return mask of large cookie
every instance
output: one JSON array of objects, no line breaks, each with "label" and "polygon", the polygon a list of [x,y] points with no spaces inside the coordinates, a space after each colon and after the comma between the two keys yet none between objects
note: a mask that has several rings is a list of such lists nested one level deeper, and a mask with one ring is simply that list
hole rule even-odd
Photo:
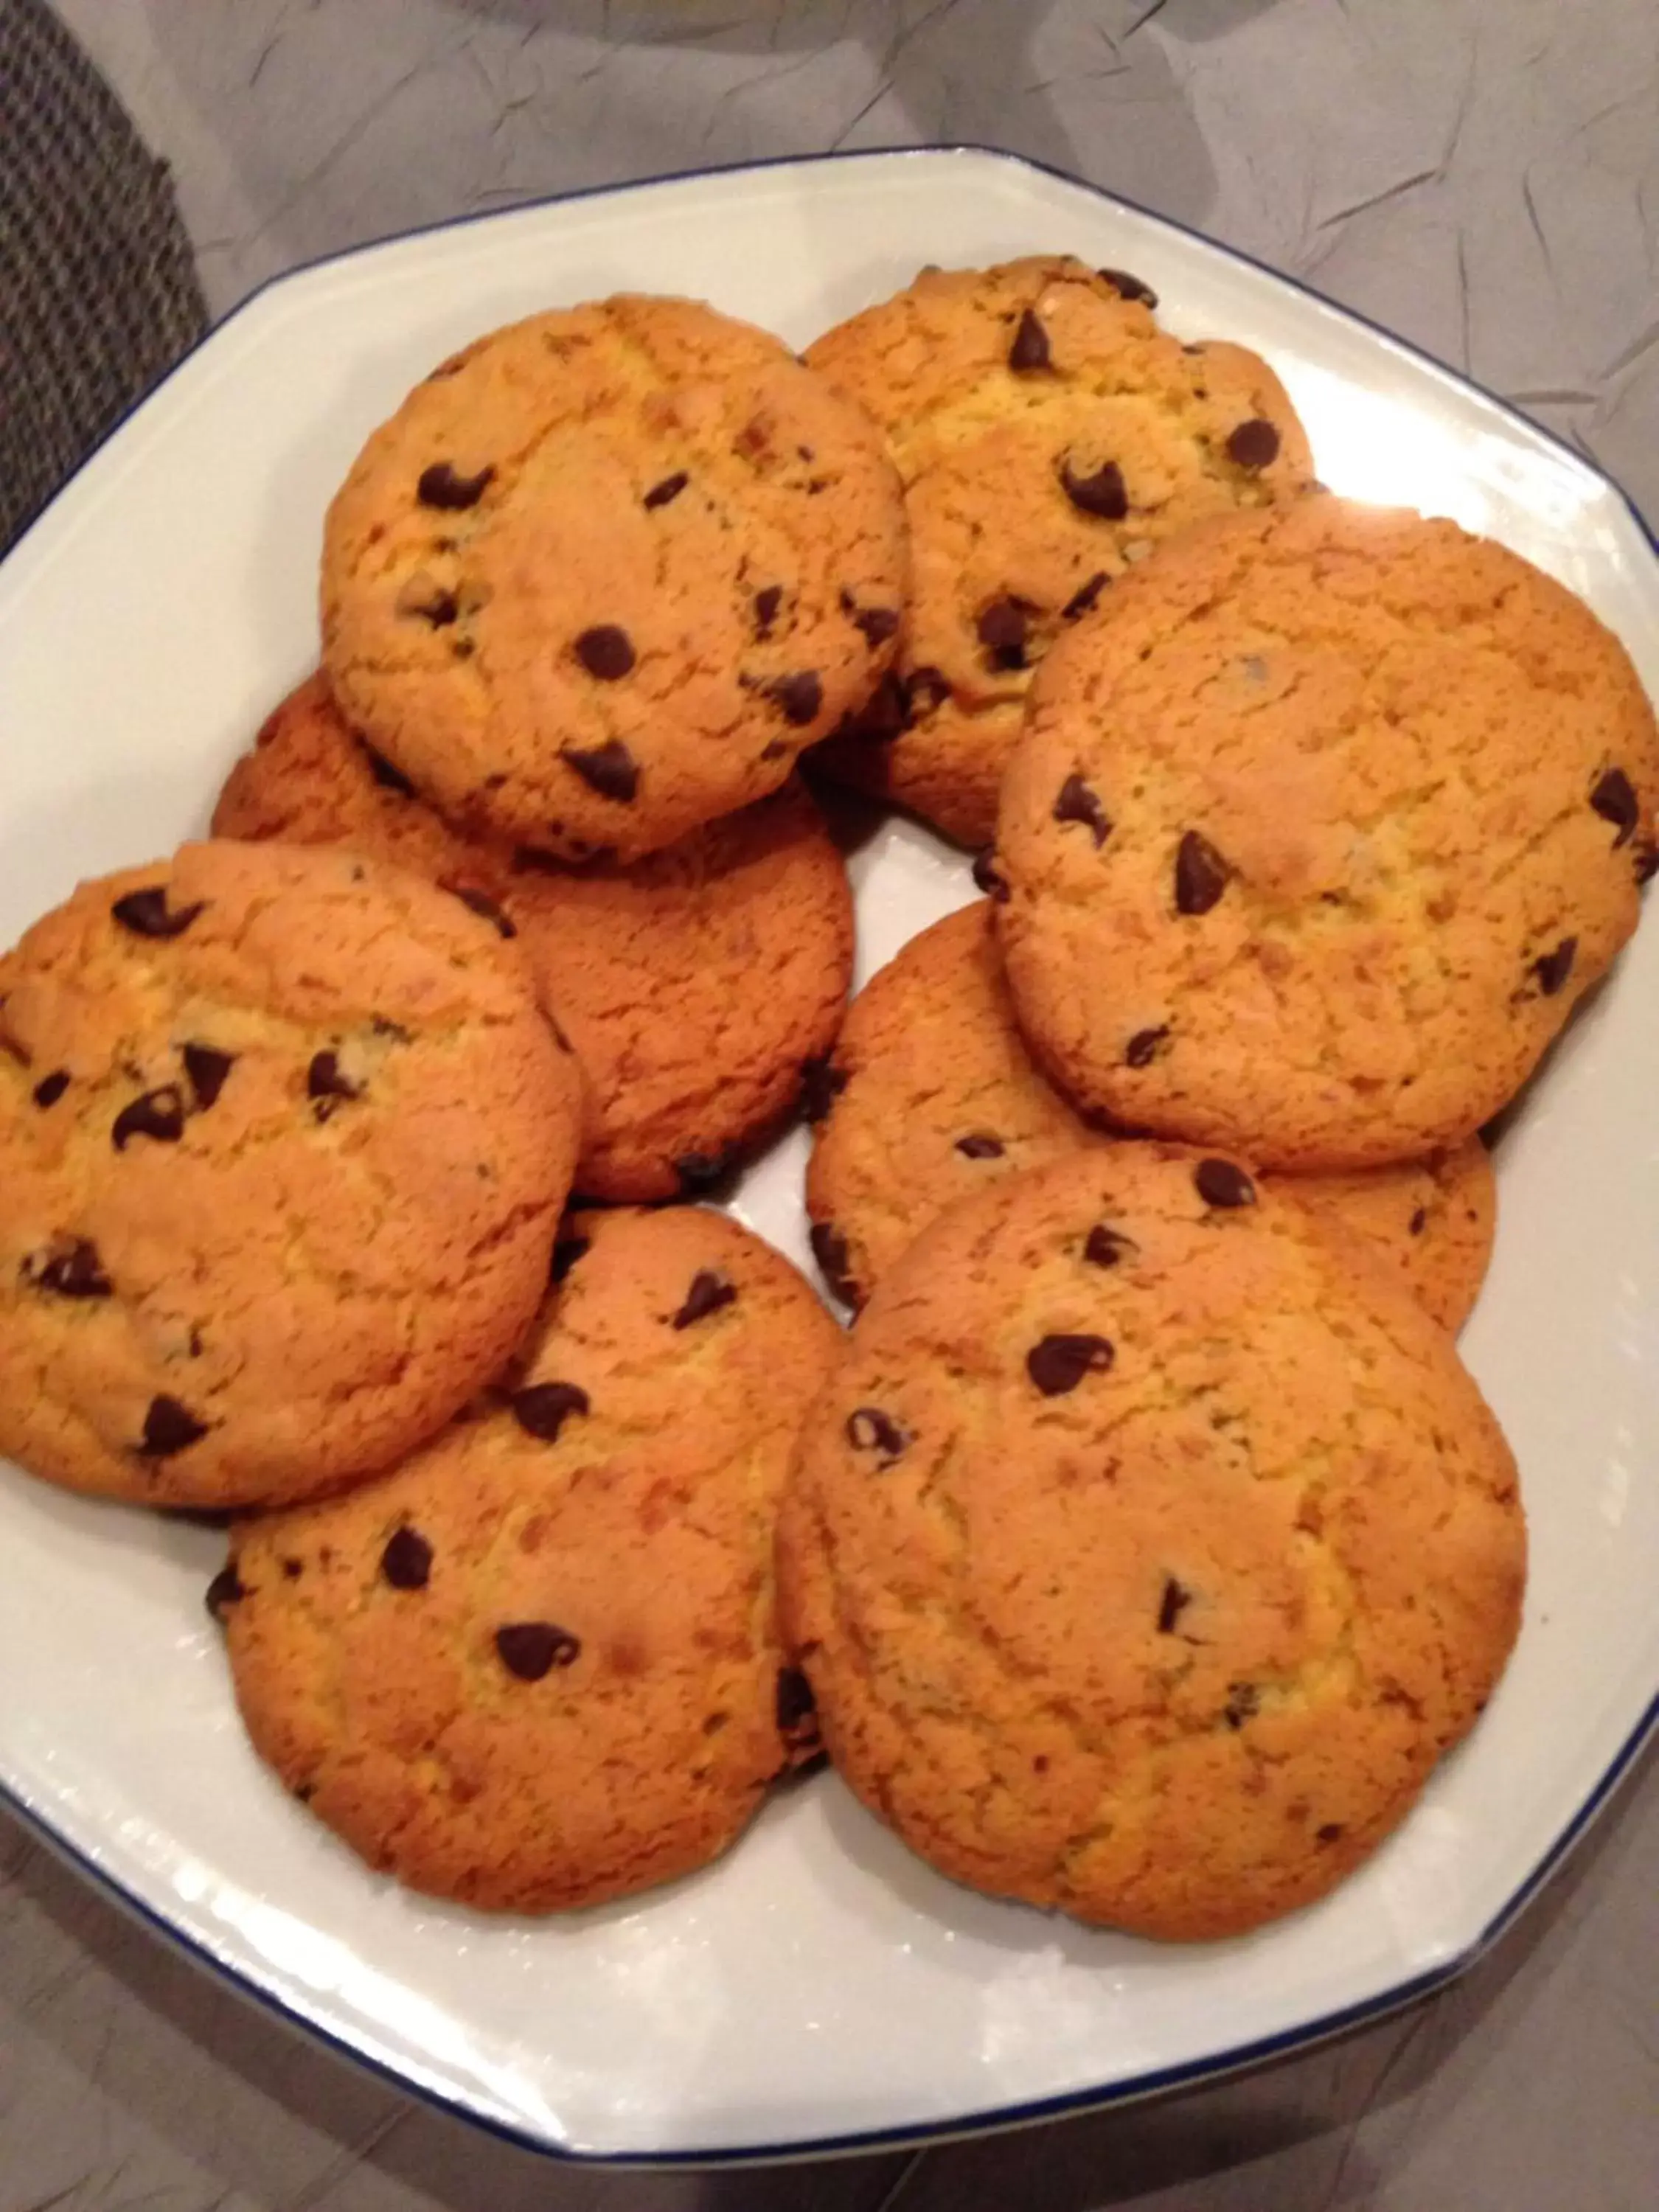
[{"label": "large cookie", "polygon": [[[851,1006],[834,1054],[811,1085],[817,1126],[805,1189],[820,1264],[839,1296],[858,1307],[925,1227],[946,1207],[1009,1176],[1109,1138],[1090,1127],[1037,1071],[1019,1035],[998,950],[990,902],[981,901],[923,931],[866,986]],[[1486,1272],[1495,1224],[1496,1186],[1486,1147],[1477,1136],[1446,1155],[1346,1175],[1274,1176],[1274,1187],[1313,1210],[1332,1234],[1394,1267],[1437,1320],[1455,1330],[1471,1310]]]},{"label": "large cookie", "polygon": [[876,427],[766,334],[691,301],[625,296],[530,319],[483,337],[438,368],[369,440],[327,514],[321,578],[325,663],[348,719],[451,817],[570,857],[639,857],[781,786],[799,753],[863,702],[891,659],[908,575],[902,501]]},{"label": "large cookie", "polygon": [[253,1742],[289,1788],[371,1864],[420,1889],[491,1907],[543,1911],[618,1896],[702,1865],[738,1835],[773,1777],[816,1745],[809,1698],[775,1632],[772,1554],[775,1508],[799,1417],[829,1370],[838,1334],[808,1287],[779,1256],[729,1220],[698,1209],[574,1216],[560,1246],[561,1278],[507,1383],[392,1474],[338,1500],[241,1523],[210,1597],[226,1624],[237,1696]]},{"label": "large cookie", "polygon": [[514,951],[457,897],[344,853],[216,843],[185,846],[173,859],[83,884],[0,962],[0,1451],[65,1486],[159,1505],[247,1505],[300,1498],[377,1469],[434,1433],[501,1364],[536,1310],[579,1145],[581,1087],[575,1060],[553,1039]]},{"label": "large cookie", "polygon": [[589,1083],[589,1110],[576,1187],[605,1200],[661,1200],[697,1185],[795,1104],[804,1066],[824,1054],[841,1022],[851,973],[854,928],[850,894],[840,853],[798,778],[772,796],[635,863],[596,863],[577,871],[524,849],[453,830],[393,768],[353,738],[319,675],[300,687],[271,715],[228,779],[213,817],[219,836],[345,844],[447,884],[517,936],[542,1000],[573,1043]]},{"label": "large cookie", "polygon": [[1652,811],[1659,775],[1654,715],[1623,647],[1577,599],[1513,554],[1445,522],[1316,497],[1267,515],[1226,518],[1168,550],[1049,657],[1033,687],[1027,731],[1004,787],[996,861],[1012,891],[998,914],[1020,1021],[1041,1056],[1079,1099],[1128,1125],[1240,1151],[1270,1167],[1347,1170],[1460,1144],[1509,1099],[1638,923],[1639,884],[1655,866]]},{"label": "large cookie", "polygon": [[1084,1152],[1008,1182],[941,1217],[879,1286],[806,1426],[779,1535],[785,1622],[812,1685],[830,1755],[861,1798],[937,1868],[980,1887],[1151,1936],[1201,1939],[1239,1933],[1321,1896],[1361,1862],[1409,1809],[1436,1761],[1470,1729],[1499,1675],[1518,1626],[1526,1544],[1513,1458],[1446,1334],[1382,1273],[1357,1271],[1290,1205],[1221,1157],[1145,1145]]},{"label": "large cookie", "polygon": [[864,715],[823,756],[836,773],[915,809],[964,843],[981,844],[993,834],[1000,778],[1016,738],[1030,673],[1055,639],[1101,599],[1126,568],[1204,516],[1293,495],[1311,476],[1307,441],[1278,379],[1258,357],[1227,343],[1184,347],[1154,323],[1150,291],[1133,277],[1050,256],[981,270],[926,271],[906,290],[824,334],[806,359],[868,409],[887,432],[904,486],[915,568],[913,594],[897,669]]}]

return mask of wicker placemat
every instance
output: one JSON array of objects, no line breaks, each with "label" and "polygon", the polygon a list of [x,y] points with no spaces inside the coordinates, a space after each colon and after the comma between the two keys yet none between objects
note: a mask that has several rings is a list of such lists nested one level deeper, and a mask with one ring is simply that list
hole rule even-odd
[{"label": "wicker placemat", "polygon": [[119,103],[43,0],[0,0],[0,551],[3,551],[82,459],[205,329],[206,317],[189,243],[178,215],[166,165],[148,153]]}]

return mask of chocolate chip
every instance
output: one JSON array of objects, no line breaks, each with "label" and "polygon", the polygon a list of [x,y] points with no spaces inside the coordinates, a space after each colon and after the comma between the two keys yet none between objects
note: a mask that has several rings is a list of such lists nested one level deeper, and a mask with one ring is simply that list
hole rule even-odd
[{"label": "chocolate chip", "polygon": [[475,914],[490,922],[504,939],[512,939],[518,934],[516,927],[497,902],[486,893],[474,887],[462,884],[449,884],[443,886]]},{"label": "chocolate chip", "polygon": [[700,1269],[694,1276],[684,1304],[672,1318],[672,1326],[677,1331],[683,1330],[737,1301],[738,1291],[729,1279],[714,1269]]},{"label": "chocolate chip", "polygon": [[1171,1032],[1166,1024],[1139,1030],[1131,1036],[1125,1048],[1125,1064],[1139,1070],[1152,1064]]},{"label": "chocolate chip", "polygon": [[1097,1224],[1090,1230],[1083,1248],[1083,1257],[1091,1264],[1106,1267],[1115,1267],[1127,1256],[1133,1254],[1138,1249],[1132,1239],[1105,1224]]},{"label": "chocolate chip", "polygon": [[456,511],[467,509],[476,505],[495,475],[494,466],[487,465],[472,477],[461,477],[447,460],[427,466],[418,480],[417,495],[421,505],[439,509]]},{"label": "chocolate chip", "polygon": [[179,937],[205,908],[205,899],[175,910],[169,908],[166,886],[154,886],[131,892],[113,902],[111,911],[114,920],[134,934],[153,939],[167,939]]},{"label": "chocolate chip", "polygon": [[816,1125],[827,1118],[832,1109],[835,1098],[845,1089],[848,1079],[846,1071],[837,1066],[831,1055],[826,1054],[808,1059],[803,1063],[801,1101],[805,1119]]},{"label": "chocolate chip", "polygon": [[1106,572],[1096,572],[1078,589],[1062,609],[1062,618],[1069,622],[1078,620],[1094,608],[1110,580]]},{"label": "chocolate chip", "polygon": [[222,1624],[229,1607],[248,1595],[246,1589],[240,1582],[234,1565],[228,1563],[215,1574],[207,1587],[204,1596],[206,1608],[216,1621]]},{"label": "chocolate chip", "polygon": [[56,1103],[68,1088],[70,1079],[68,1071],[60,1069],[47,1075],[34,1086],[32,1095],[37,1107],[46,1109]]},{"label": "chocolate chip", "polygon": [[[605,624],[588,628],[576,637],[573,648],[586,672],[597,679],[608,682],[619,681],[634,669],[636,655],[628,632],[617,625]],[[566,758],[576,757],[567,752]]]},{"label": "chocolate chip", "polygon": [[1104,844],[1113,825],[1102,807],[1097,793],[1080,774],[1074,772],[1068,775],[1060,790],[1051,811],[1054,821],[1062,824],[1075,823],[1089,827],[1097,850]]},{"label": "chocolate chip", "polygon": [[1250,471],[1260,471],[1272,463],[1280,451],[1280,434],[1272,422],[1262,418],[1252,418],[1237,426],[1226,439],[1226,453],[1237,465]]},{"label": "chocolate chip", "polygon": [[441,585],[422,569],[410,577],[398,591],[394,604],[397,614],[422,618],[434,629],[453,626],[459,616],[459,602],[455,592]]},{"label": "chocolate chip", "polygon": [[183,1063],[198,1110],[207,1110],[215,1105],[234,1061],[235,1055],[198,1042],[186,1042],[182,1048]]},{"label": "chocolate chip", "polygon": [[775,1702],[775,1723],[779,1735],[793,1744],[796,1738],[806,1743],[815,1742],[818,1734],[814,1696],[808,1679],[800,1668],[787,1665],[778,1669]]},{"label": "chocolate chip", "polygon": [[857,1449],[877,1451],[884,1466],[893,1464],[904,1453],[912,1439],[910,1434],[882,1409],[870,1405],[856,1408],[845,1423],[845,1432],[850,1444]]},{"label": "chocolate chip", "polygon": [[1031,310],[1028,309],[1022,313],[1007,359],[1009,368],[1016,373],[1027,374],[1046,370],[1052,366],[1051,349],[1047,334],[1042,323]]},{"label": "chocolate chip", "polygon": [[781,607],[784,594],[782,586],[774,585],[763,588],[754,595],[753,605],[755,634],[757,639],[763,640],[769,635]]},{"label": "chocolate chip", "polygon": [[167,1457],[192,1445],[208,1433],[209,1425],[198,1419],[179,1401],[165,1394],[154,1396],[146,1413],[142,1441],[137,1448],[141,1455],[154,1458]]},{"label": "chocolate chip", "polygon": [[97,1249],[90,1240],[77,1238],[57,1243],[46,1251],[26,1257],[20,1271],[23,1280],[32,1287],[70,1298],[105,1298],[112,1294],[112,1284],[105,1273]]},{"label": "chocolate chip", "polygon": [[561,756],[590,787],[601,796],[621,804],[630,803],[638,793],[639,768],[630,750],[622,741],[611,738],[598,747],[584,749],[565,748]]},{"label": "chocolate chip", "polygon": [[1346,1832],[1343,1823],[1328,1822],[1320,1826],[1316,1832],[1316,1838],[1318,1843],[1328,1845],[1339,1842]]},{"label": "chocolate chip", "polygon": [[1254,1715],[1259,1708],[1260,1698],[1256,1687],[1247,1682],[1237,1682],[1230,1686],[1228,1698],[1222,1717],[1228,1726],[1236,1730],[1241,1729],[1244,1721]]},{"label": "chocolate chip", "polygon": [[579,1386],[562,1381],[532,1385],[512,1395],[510,1409],[520,1426],[528,1434],[550,1443],[556,1442],[565,1420],[573,1414],[586,1414],[590,1409],[589,1395]]},{"label": "chocolate chip", "polygon": [[1532,962],[1532,971],[1537,981],[1540,993],[1547,997],[1558,994],[1569,978],[1575,962],[1577,941],[1576,936],[1570,936],[1561,940],[1553,951]]},{"label": "chocolate chip", "polygon": [[1030,608],[1027,603],[1012,595],[992,602],[979,616],[975,631],[994,666],[1008,671],[1024,668]]},{"label": "chocolate chip", "polygon": [[1128,272],[1113,268],[1102,268],[1096,272],[1101,279],[1111,287],[1127,301],[1143,303],[1150,309],[1156,309],[1159,301],[1157,293],[1143,281]]},{"label": "chocolate chip", "polygon": [[708,1192],[719,1184],[727,1170],[730,1162],[726,1155],[690,1152],[676,1158],[672,1164],[684,1194],[695,1195]]},{"label": "chocolate chip", "polygon": [[880,744],[895,743],[904,732],[909,721],[909,703],[904,686],[894,672],[885,672],[864,705],[844,716],[833,734]]},{"label": "chocolate chip", "polygon": [[1645,885],[1659,870],[1659,844],[1644,841],[1636,848],[1634,856],[1634,876],[1638,885]]},{"label": "chocolate chip", "polygon": [[115,1150],[121,1152],[133,1138],[141,1136],[163,1142],[176,1142],[182,1135],[186,1115],[183,1097],[179,1087],[170,1084],[139,1096],[118,1114],[112,1127],[112,1139]]},{"label": "chocolate chip", "polygon": [[501,1662],[513,1675],[527,1682],[540,1680],[554,1668],[568,1668],[574,1662],[582,1649],[578,1638],[556,1625],[545,1622],[530,1622],[505,1625],[495,1632],[495,1643]]},{"label": "chocolate chip", "polygon": [[791,726],[804,726],[810,725],[822,711],[823,689],[819,676],[813,671],[801,671],[774,679],[764,687],[766,696],[778,706]]},{"label": "chocolate chip", "polygon": [[1421,1234],[1426,1226],[1428,1216],[1426,1208],[1419,1206],[1413,1213],[1408,1226],[1409,1234],[1414,1237]]},{"label": "chocolate chip", "polygon": [[975,1133],[957,1139],[954,1149],[969,1159],[981,1159],[1003,1157],[1006,1149],[1002,1141],[993,1134]]},{"label": "chocolate chip", "polygon": [[307,1096],[316,1103],[315,1112],[318,1121],[328,1120],[337,1101],[356,1099],[362,1095],[362,1086],[346,1076],[341,1070],[337,1053],[330,1048],[315,1053],[307,1066]]},{"label": "chocolate chip", "polygon": [[1123,520],[1128,513],[1128,501],[1121,467],[1109,460],[1091,473],[1076,471],[1068,455],[1060,465],[1060,481],[1069,501],[1079,510],[1095,517],[1113,521]]},{"label": "chocolate chip", "polygon": [[1639,819],[1639,804],[1634,789],[1624,770],[1615,767],[1604,772],[1590,793],[1590,805],[1597,814],[1615,826],[1618,831],[1613,849],[1617,850],[1630,840]]},{"label": "chocolate chip", "polygon": [[1255,1204],[1257,1193],[1251,1179],[1239,1166],[1226,1159],[1214,1157],[1202,1159],[1193,1172],[1195,1188],[1208,1206],[1233,1210]]},{"label": "chocolate chip", "polygon": [[1182,836],[1177,852],[1175,872],[1175,895],[1177,911],[1183,915],[1198,916],[1212,909],[1223,895],[1230,872],[1227,864],[1214,847],[1197,831],[1188,831]]},{"label": "chocolate chip", "polygon": [[434,1558],[431,1544],[414,1528],[404,1524],[395,1530],[387,1541],[380,1557],[380,1574],[392,1588],[410,1592],[427,1587]]},{"label": "chocolate chip", "polygon": [[861,1293],[850,1272],[850,1252],[845,1236],[832,1224],[813,1224],[810,1232],[810,1242],[817,1263],[832,1294],[855,1310],[863,1304]]},{"label": "chocolate chip", "polygon": [[653,510],[667,505],[676,499],[685,488],[689,481],[689,474],[684,471],[678,471],[660,480],[644,494],[642,503],[646,509]]},{"label": "chocolate chip", "polygon": [[941,670],[930,665],[925,665],[910,672],[904,680],[904,690],[908,710],[911,716],[931,714],[951,696],[951,686]]},{"label": "chocolate chip", "polygon": [[364,747],[374,782],[406,798],[416,797],[416,787],[404,774],[381,754],[371,748]]},{"label": "chocolate chip", "polygon": [[591,1248],[591,1240],[586,1237],[574,1236],[556,1239],[552,1250],[550,1275],[550,1281],[555,1285],[562,1284],[574,1266]]},{"label": "chocolate chip", "polygon": [[840,596],[842,607],[853,626],[860,631],[872,649],[888,641],[898,631],[901,617],[898,610],[881,606],[860,607],[849,591],[843,589]]},{"label": "chocolate chip", "polygon": [[994,848],[987,846],[975,856],[972,866],[973,881],[981,890],[997,902],[1006,902],[1011,894],[1009,884],[994,866]]},{"label": "chocolate chip", "polygon": [[1045,1335],[1028,1353],[1025,1364],[1032,1383],[1046,1396],[1065,1395],[1075,1389],[1087,1374],[1108,1372],[1114,1362],[1114,1349],[1109,1340],[1092,1334],[1061,1334]]},{"label": "chocolate chip", "polygon": [[1180,1613],[1191,1602],[1192,1594],[1173,1577],[1165,1577],[1157,1623],[1158,1632],[1164,1634],[1173,1633]]}]

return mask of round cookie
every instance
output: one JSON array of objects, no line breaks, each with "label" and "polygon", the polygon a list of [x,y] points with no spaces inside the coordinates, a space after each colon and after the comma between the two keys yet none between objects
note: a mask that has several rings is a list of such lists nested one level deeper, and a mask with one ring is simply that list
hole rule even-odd
[{"label": "round cookie", "polygon": [[[805,1192],[819,1262],[836,1294],[856,1309],[925,1227],[945,1208],[1008,1176],[1113,1138],[1091,1129],[1038,1072],[1020,1037],[998,949],[990,902],[978,902],[924,930],[866,985],[849,1010],[834,1054],[811,1085],[817,1126]],[[1495,1224],[1496,1188],[1487,1153],[1478,1136],[1446,1155],[1348,1175],[1273,1176],[1274,1187],[1314,1212],[1333,1234],[1392,1266],[1441,1324],[1455,1330],[1471,1310],[1486,1272]]]},{"label": "round cookie", "polygon": [[1097,604],[1127,568],[1202,517],[1292,496],[1312,475],[1307,440],[1278,379],[1257,356],[1226,343],[1185,347],[1156,325],[1148,289],[1123,272],[1097,272],[1068,258],[1047,256],[981,270],[924,271],[909,288],[823,335],[805,359],[866,407],[887,432],[904,487],[915,584],[895,675],[823,757],[834,773],[915,809],[963,843],[980,845],[993,835],[1000,775],[1018,735],[1030,672],[1058,636]]},{"label": "round cookie", "polygon": [[153,1504],[221,1508],[295,1499],[368,1474],[431,1436],[499,1366],[537,1310],[580,1139],[580,1072],[549,1031],[514,950],[456,897],[344,853],[207,842],[81,887],[0,961],[0,1451],[66,1486]]},{"label": "round cookie", "polygon": [[569,1039],[587,1078],[590,1110],[575,1183],[589,1197],[659,1200],[697,1187],[794,1106],[804,1066],[829,1049],[844,1012],[854,945],[851,897],[842,856],[800,781],[640,861],[567,868],[532,851],[456,832],[416,796],[402,775],[352,737],[319,675],[283,701],[231,773],[213,817],[218,836],[345,844],[442,883],[515,933],[542,1000]]},{"label": "round cookie", "polygon": [[1191,1939],[1237,1935],[1321,1896],[1360,1863],[1409,1809],[1437,1759],[1471,1728],[1502,1669],[1518,1626],[1526,1544],[1513,1458],[1446,1334],[1394,1284],[1346,1263],[1304,1213],[1222,1158],[1152,1145],[1085,1152],[1006,1182],[939,1218],[879,1286],[805,1426],[779,1532],[784,1620],[814,1689],[826,1748],[859,1796],[936,1868],[979,1887],[1149,1936]]},{"label": "round cookie", "polygon": [[690,301],[624,296],[535,317],[483,337],[437,369],[370,438],[327,514],[322,570],[324,661],[347,719],[451,817],[572,858],[638,858],[781,787],[800,751],[862,704],[890,660],[908,578],[902,501],[878,430],[769,335]]},{"label": "round cookie", "polygon": [[1441,521],[1323,498],[1206,525],[1118,589],[1100,615],[1051,654],[1033,686],[1026,733],[1004,786],[995,861],[1011,891],[998,915],[1020,1023],[1042,1060],[1079,1101],[1126,1125],[1240,1151],[1268,1168],[1346,1170],[1461,1144],[1510,1098],[1638,923],[1639,882],[1652,872],[1659,751],[1652,711],[1623,647],[1579,600],[1510,551]]},{"label": "round cookie", "polygon": [[774,1776],[817,1747],[809,1696],[776,1635],[772,1553],[776,1505],[799,1415],[828,1373],[840,1336],[810,1289],[780,1256],[728,1219],[696,1208],[573,1216],[560,1243],[558,1281],[507,1383],[392,1473],[341,1499],[240,1523],[209,1599],[225,1624],[239,1705],[255,1745],[288,1786],[367,1861],[417,1889],[494,1908],[538,1912],[619,1896],[703,1865],[737,1837]]}]

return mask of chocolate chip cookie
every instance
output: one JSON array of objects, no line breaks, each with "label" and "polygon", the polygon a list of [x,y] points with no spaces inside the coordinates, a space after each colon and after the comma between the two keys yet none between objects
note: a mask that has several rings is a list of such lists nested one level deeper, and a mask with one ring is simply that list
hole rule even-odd
[{"label": "chocolate chip cookie", "polygon": [[0,961],[0,1451],[66,1486],[159,1505],[253,1505],[303,1497],[368,1474],[431,1435],[498,1368],[537,1310],[580,1139],[580,1074],[540,1014],[516,951],[461,902],[410,877],[343,853],[211,843],[186,846],[172,860],[85,884]]},{"label": "chocolate chip cookie", "polygon": [[816,1747],[810,1696],[775,1632],[772,1553],[776,1501],[799,1415],[826,1376],[839,1336],[805,1283],[776,1254],[728,1219],[698,1209],[576,1214],[561,1237],[556,1285],[510,1374],[462,1419],[390,1474],[343,1498],[240,1523],[210,1600],[225,1624],[238,1700],[253,1741],[285,1784],[368,1861],[416,1888],[487,1907],[538,1912],[618,1897],[705,1864],[737,1837],[772,1778]]},{"label": "chocolate chip cookie", "polygon": [[991,836],[1001,773],[1015,741],[1031,672],[1056,638],[1098,605],[1126,570],[1192,523],[1215,512],[1271,504],[1300,490],[1312,473],[1307,441],[1285,393],[1265,362],[1231,343],[1184,346],[1157,326],[1151,289],[1130,275],[1045,256],[982,270],[926,271],[905,291],[827,332],[805,358],[869,410],[885,429],[903,483],[915,577],[899,659],[890,678],[823,757],[835,773],[911,807],[966,844]]},{"label": "chocolate chip cookie", "polygon": [[1212,522],[1118,587],[1099,619],[1056,647],[1034,683],[1026,732],[1004,787],[995,861],[1011,895],[997,911],[1021,1025],[1073,1096],[1127,1125],[1238,1150],[1269,1167],[1346,1170],[1460,1145],[1508,1100],[1638,924],[1640,883],[1653,871],[1659,748],[1652,711],[1624,648],[1580,601],[1511,552],[1444,522],[1318,496],[1274,512]]},{"label": "chocolate chip cookie", "polygon": [[908,580],[902,501],[876,427],[767,334],[690,301],[624,296],[538,316],[485,337],[437,368],[368,441],[327,514],[321,580],[325,663],[344,712],[380,752],[454,820],[569,858],[637,858],[780,787],[801,750],[864,703],[891,659]]},{"label": "chocolate chip cookie", "polygon": [[1470,1729],[1503,1668],[1519,1624],[1526,1540],[1513,1458],[1446,1333],[1383,1275],[1348,1267],[1306,1215],[1224,1155],[1127,1144],[1077,1154],[1004,1182],[939,1218],[878,1287],[805,1431],[779,1534],[784,1619],[812,1686],[830,1756],[865,1802],[935,1867],[976,1887],[1152,1936],[1190,1939],[1233,1936],[1316,1899],[1362,1862],[1409,1810],[1436,1761]]},{"label": "chocolate chip cookie", "polygon": [[518,942],[542,1000],[577,1053],[588,1082],[589,1109],[576,1183],[586,1195],[610,1200],[662,1200],[706,1181],[795,1106],[804,1069],[827,1051],[842,1018],[851,973],[854,935],[851,898],[842,856],[799,781],[638,862],[565,866],[544,853],[453,830],[393,768],[352,736],[319,675],[279,706],[229,776],[213,818],[219,836],[344,844],[437,881]]}]

